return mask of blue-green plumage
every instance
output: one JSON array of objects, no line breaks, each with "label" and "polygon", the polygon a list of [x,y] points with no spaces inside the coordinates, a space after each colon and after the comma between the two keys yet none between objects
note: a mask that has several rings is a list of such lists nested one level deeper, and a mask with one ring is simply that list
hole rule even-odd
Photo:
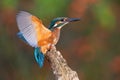
[{"label": "blue-green plumage", "polygon": [[[55,28],[57,26],[54,26],[58,21],[62,21],[65,17],[58,17],[60,18],[56,18],[52,20],[49,26],[49,28],[50,30]],[[58,28],[59,26],[57,24]]]},{"label": "blue-green plumage", "polygon": [[41,52],[39,47],[38,47],[34,49],[34,55],[35,59],[40,67],[42,67],[44,62],[44,56],[42,52]]}]

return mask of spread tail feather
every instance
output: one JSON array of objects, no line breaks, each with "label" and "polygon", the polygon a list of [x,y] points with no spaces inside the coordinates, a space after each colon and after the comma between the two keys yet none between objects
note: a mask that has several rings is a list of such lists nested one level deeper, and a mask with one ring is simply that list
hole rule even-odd
[{"label": "spread tail feather", "polygon": [[42,67],[44,62],[44,56],[42,52],[41,52],[39,47],[38,47],[34,49],[34,56],[36,61],[40,67]]}]

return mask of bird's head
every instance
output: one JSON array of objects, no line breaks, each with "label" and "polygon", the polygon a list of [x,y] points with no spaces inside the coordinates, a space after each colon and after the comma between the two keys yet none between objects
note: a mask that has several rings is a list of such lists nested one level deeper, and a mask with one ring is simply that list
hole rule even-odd
[{"label": "bird's head", "polygon": [[79,18],[71,18],[63,17],[60,17],[53,19],[50,24],[49,27],[50,30],[52,30],[56,28],[61,28],[65,25],[69,23],[69,22],[78,21],[81,19]]}]

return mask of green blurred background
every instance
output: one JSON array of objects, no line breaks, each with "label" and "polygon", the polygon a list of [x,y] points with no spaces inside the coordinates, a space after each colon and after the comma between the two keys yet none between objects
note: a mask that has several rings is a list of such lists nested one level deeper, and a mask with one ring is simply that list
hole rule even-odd
[{"label": "green blurred background", "polygon": [[57,45],[57,49],[62,53],[64,57],[67,61],[69,65],[72,69],[77,71],[79,76],[80,80],[120,80],[120,1],[118,0],[1,0],[0,3],[0,80],[54,80],[54,77],[50,68],[50,66],[46,59],[45,62],[44,67],[40,69],[34,59],[33,52],[33,48],[27,45],[19,39],[15,34],[19,31],[18,30],[15,18],[18,11],[22,10],[27,11],[31,13],[40,18],[43,22],[45,26],[48,26],[51,20],[54,18],[62,16],[73,17],[81,18],[81,21],[68,24],[61,31],[61,37]]}]

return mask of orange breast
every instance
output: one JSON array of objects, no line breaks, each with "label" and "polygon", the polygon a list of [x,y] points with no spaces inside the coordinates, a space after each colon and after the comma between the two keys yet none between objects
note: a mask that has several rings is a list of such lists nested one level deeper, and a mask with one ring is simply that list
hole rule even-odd
[{"label": "orange breast", "polygon": [[60,31],[55,30],[55,31],[52,32],[51,36],[41,39],[38,44],[40,45],[41,49],[42,52],[45,53],[50,49],[51,45],[56,45],[57,41],[58,43],[59,35]]},{"label": "orange breast", "polygon": [[48,37],[43,37],[43,39],[41,39],[38,43],[38,44],[41,48],[41,50],[44,54],[45,53],[50,49],[51,44],[55,44],[54,43],[55,36],[52,35]]}]

